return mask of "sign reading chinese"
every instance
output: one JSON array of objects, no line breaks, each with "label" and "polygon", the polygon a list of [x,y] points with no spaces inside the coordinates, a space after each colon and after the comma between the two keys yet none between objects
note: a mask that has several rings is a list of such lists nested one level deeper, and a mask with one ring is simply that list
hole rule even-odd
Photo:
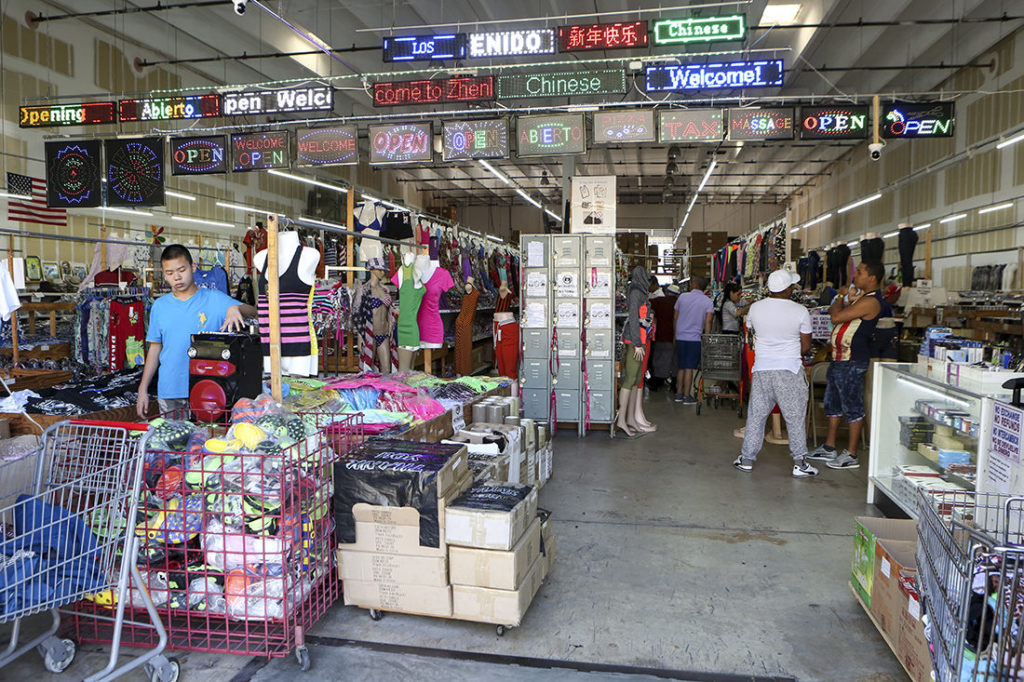
[{"label": "sign reading chinese", "polygon": [[660,64],[647,66],[645,70],[647,91],[696,91],[700,90],[775,87],[783,85],[784,64],[782,59],[681,65],[677,64]]},{"label": "sign reading chinese", "polygon": [[897,102],[885,104],[882,110],[881,132],[883,138],[919,138],[952,137],[955,119],[954,112],[954,101],[943,102],[919,103]]},{"label": "sign reading chinese", "polygon": [[214,136],[188,137],[170,138],[171,167],[172,175],[188,175],[227,173],[225,136],[221,135]]},{"label": "sign reading chinese", "polygon": [[389,164],[432,160],[432,123],[401,123],[389,125],[369,125],[370,164]]},{"label": "sign reading chinese", "polygon": [[55,141],[45,142],[47,207],[78,208],[101,206],[100,140],[80,140],[75,142]]},{"label": "sign reading chinese", "polygon": [[697,109],[693,110],[672,110],[660,112],[659,142],[717,142],[723,139],[725,134],[723,111],[719,109]]},{"label": "sign reading chinese", "polygon": [[115,103],[111,102],[93,102],[73,104],[25,106],[19,107],[19,127],[24,128],[56,127],[61,126],[111,124],[116,122]]},{"label": "sign reading chinese", "polygon": [[213,94],[203,95],[149,99],[123,99],[119,101],[119,117],[122,122],[166,120],[194,119],[221,116],[220,96]]},{"label": "sign reading chinese", "polygon": [[158,206],[164,204],[164,137],[148,137],[135,139],[109,139],[104,142],[106,165],[107,193],[106,202],[108,206]]},{"label": "sign reading chinese", "polygon": [[585,122],[583,114],[564,114],[556,115],[520,116],[517,121],[518,156],[540,156],[558,154],[577,154],[586,152]]},{"label": "sign reading chinese", "polygon": [[600,144],[622,142],[655,142],[655,134],[654,112],[650,110],[638,110],[627,110],[595,112],[593,122],[593,128],[594,144]]},{"label": "sign reading chinese", "polygon": [[442,153],[444,161],[483,159],[503,159],[509,157],[509,134],[507,118],[459,121],[444,121],[442,131]]},{"label": "sign reading chinese", "polygon": [[528,55],[545,54],[554,54],[556,49],[555,33],[554,29],[525,29],[521,30],[494,32],[482,32],[469,34],[468,41],[468,56],[472,58],[483,58]]},{"label": "sign reading chinese", "polygon": [[774,140],[793,139],[794,133],[794,108],[784,108],[737,109],[729,109],[729,139],[737,141],[742,140]]},{"label": "sign reading chinese", "polygon": [[351,165],[358,163],[357,129],[355,125],[340,125],[326,128],[301,128],[296,131],[296,165],[301,166]]},{"label": "sign reading chinese", "polygon": [[509,99],[543,97],[554,97],[601,94],[621,94],[626,92],[626,83],[625,72],[621,70],[594,70],[557,73],[518,74],[498,77],[497,92],[498,99]]},{"label": "sign reading chinese", "polygon": [[290,158],[289,131],[274,131],[272,132],[235,134],[231,134],[231,149],[232,169],[237,172],[242,172],[275,168],[289,168]]},{"label": "sign reading chinese", "polygon": [[305,87],[274,90],[265,90],[241,92],[229,92],[221,95],[222,116],[232,116],[258,114],[321,111],[331,111],[334,106],[334,95],[333,88],[329,86],[305,86]]},{"label": "sign reading chinese", "polygon": [[852,105],[831,105],[829,106],[802,106],[800,112],[800,139],[859,139],[868,137],[868,107]]},{"label": "sign reading chinese", "polygon": [[425,61],[455,59],[462,59],[466,57],[466,33],[457,34],[383,37],[383,62],[411,61]]},{"label": "sign reading chinese", "polygon": [[656,21],[654,25],[654,36],[653,41],[655,45],[665,45],[701,42],[740,41],[745,40],[745,20],[742,14],[722,17],[696,17],[676,19],[668,19]]},{"label": "sign reading chinese", "polygon": [[616,229],[616,211],[617,207],[616,176],[573,176],[571,186],[570,232],[583,233],[614,234]]},{"label": "sign reading chinese", "polygon": [[379,107],[388,106],[434,104],[449,102],[470,102],[491,100],[495,99],[494,76],[454,77],[445,79],[373,83],[373,97],[374,105]]},{"label": "sign reading chinese", "polygon": [[579,25],[561,26],[558,30],[559,50],[565,52],[616,49],[644,47],[648,45],[647,21],[635,21],[633,22],[620,22],[605,24]]}]

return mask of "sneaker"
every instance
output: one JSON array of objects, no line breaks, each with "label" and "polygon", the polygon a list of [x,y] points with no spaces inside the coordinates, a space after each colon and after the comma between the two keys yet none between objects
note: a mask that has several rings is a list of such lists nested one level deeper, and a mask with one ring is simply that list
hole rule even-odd
[{"label": "sneaker", "polygon": [[751,472],[753,468],[753,460],[744,459],[741,455],[734,460],[733,465],[738,470],[745,472]]},{"label": "sneaker", "polygon": [[804,457],[809,460],[815,460],[829,462],[837,459],[839,455],[839,451],[835,449],[828,450],[823,444]]},{"label": "sneaker", "polygon": [[792,472],[792,476],[796,478],[804,478],[816,476],[818,475],[818,470],[806,461],[806,457],[802,459],[795,461]]},{"label": "sneaker", "polygon": [[678,403],[680,403],[684,402],[684,395],[680,393],[676,393],[674,397],[674,401]]},{"label": "sneaker", "polygon": [[681,402],[686,405],[694,405],[698,402],[694,397],[689,395],[682,396]]},{"label": "sneaker", "polygon": [[860,466],[859,460],[848,451],[845,448],[839,456],[827,462],[827,467],[835,469],[858,469]]}]

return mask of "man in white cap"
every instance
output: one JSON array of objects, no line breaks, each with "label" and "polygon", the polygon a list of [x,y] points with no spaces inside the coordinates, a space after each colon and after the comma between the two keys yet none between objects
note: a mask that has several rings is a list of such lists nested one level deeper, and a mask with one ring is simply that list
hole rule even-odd
[{"label": "man in white cap", "polygon": [[811,323],[808,309],[791,300],[792,289],[799,281],[799,276],[787,270],[777,270],[770,274],[767,281],[770,296],[753,304],[747,314],[747,325],[755,334],[755,354],[746,428],[741,453],[733,463],[739,471],[750,472],[762,445],[766,420],[777,403],[786,422],[791,453],[794,463],[792,475],[797,478],[815,477],[819,472],[805,459],[808,454],[804,422],[808,398],[808,384],[801,357],[811,346]]}]

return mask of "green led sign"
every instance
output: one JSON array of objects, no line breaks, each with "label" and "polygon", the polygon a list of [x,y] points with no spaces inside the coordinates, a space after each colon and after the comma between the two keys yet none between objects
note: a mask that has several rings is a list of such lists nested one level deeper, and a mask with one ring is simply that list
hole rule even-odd
[{"label": "green led sign", "polygon": [[653,41],[655,45],[666,45],[705,42],[740,41],[746,38],[745,18],[742,14],[722,17],[700,17],[658,20],[654,24],[654,36]]},{"label": "green led sign", "polygon": [[497,99],[505,99],[614,94],[626,93],[625,71],[610,69],[608,70],[575,71],[555,73],[540,73],[499,76],[497,80]]}]

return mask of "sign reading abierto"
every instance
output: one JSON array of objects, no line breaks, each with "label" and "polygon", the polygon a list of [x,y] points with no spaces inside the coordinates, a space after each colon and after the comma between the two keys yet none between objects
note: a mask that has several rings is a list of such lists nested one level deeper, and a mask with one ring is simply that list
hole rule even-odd
[{"label": "sign reading abierto", "polygon": [[696,91],[700,90],[775,87],[783,85],[784,64],[782,59],[681,65],[677,64],[659,64],[647,66],[645,70],[647,91]]},{"label": "sign reading abierto", "polygon": [[829,106],[805,106],[800,108],[800,138],[805,139],[859,139],[868,137],[868,107],[853,105],[831,105]]},{"label": "sign reading abierto", "polygon": [[389,125],[373,125],[369,127],[370,164],[387,164],[426,161],[432,161],[432,127],[429,123],[401,123]]},{"label": "sign reading abierto", "polygon": [[119,117],[122,122],[138,121],[175,120],[215,117],[221,116],[220,97],[215,94],[193,96],[161,98],[151,99],[123,99],[119,101]]},{"label": "sign reading abierto", "polygon": [[288,168],[290,163],[290,147],[289,143],[290,133],[286,131],[275,131],[271,132],[231,135],[232,169],[237,172],[242,172],[275,168]]},{"label": "sign reading abierto", "polygon": [[331,86],[308,86],[296,88],[223,93],[222,98],[222,116],[232,116],[256,114],[321,111],[331,111],[334,106],[334,92]]},{"label": "sign reading abierto", "polygon": [[634,48],[647,46],[648,42],[647,21],[635,21],[633,22],[619,22],[606,24],[574,25],[558,27],[559,49],[563,52]]},{"label": "sign reading abierto", "polygon": [[525,29],[509,31],[470,33],[468,39],[468,52],[470,58],[481,58],[530,55],[555,53],[556,43],[554,29]]},{"label": "sign reading abierto", "polygon": [[594,113],[593,126],[594,144],[600,144],[622,142],[655,142],[655,133],[654,112],[650,110],[638,110],[626,110],[598,112]]},{"label": "sign reading abierto", "polygon": [[84,125],[111,124],[116,122],[115,102],[109,102],[92,102],[72,104],[25,106],[19,107],[19,128],[33,128]]},{"label": "sign reading abierto", "polygon": [[729,140],[775,140],[792,139],[794,134],[794,108],[764,108],[760,109],[729,109]]},{"label": "sign reading abierto", "polygon": [[373,102],[376,107],[390,106],[435,104],[450,102],[469,102],[493,100],[495,96],[494,76],[456,77],[441,79],[373,83]]},{"label": "sign reading abierto", "polygon": [[586,149],[585,122],[583,114],[520,116],[517,121],[518,156],[535,156],[584,153]]},{"label": "sign reading abierto", "polygon": [[954,129],[954,101],[921,103],[896,102],[885,104],[882,111],[881,131],[884,138],[921,138],[952,137]]},{"label": "sign reading abierto", "polygon": [[498,77],[497,90],[498,99],[509,99],[543,97],[554,97],[605,94],[621,94],[626,92],[626,83],[625,72],[621,70],[595,70],[555,73],[518,74]]},{"label": "sign reading abierto", "polygon": [[503,159],[509,157],[509,134],[507,118],[459,121],[444,121],[442,131],[442,155],[444,161],[483,159]]},{"label": "sign reading abierto", "polygon": [[296,153],[298,166],[316,166],[349,165],[358,163],[357,129],[355,125],[341,125],[325,128],[304,128],[296,130]]},{"label": "sign reading abierto", "polygon": [[741,41],[745,38],[745,20],[742,14],[722,17],[696,17],[660,20],[655,22],[653,43],[657,45],[681,44],[699,42]]},{"label": "sign reading abierto", "polygon": [[405,36],[383,38],[383,62],[448,60],[466,58],[466,33],[457,34]]},{"label": "sign reading abierto", "polygon": [[188,175],[227,173],[225,135],[216,136],[180,137],[170,139],[170,151],[172,175]]},{"label": "sign reading abierto", "polygon": [[723,139],[725,134],[722,109],[697,109],[695,110],[673,110],[660,112],[659,141],[664,142],[717,142]]}]

